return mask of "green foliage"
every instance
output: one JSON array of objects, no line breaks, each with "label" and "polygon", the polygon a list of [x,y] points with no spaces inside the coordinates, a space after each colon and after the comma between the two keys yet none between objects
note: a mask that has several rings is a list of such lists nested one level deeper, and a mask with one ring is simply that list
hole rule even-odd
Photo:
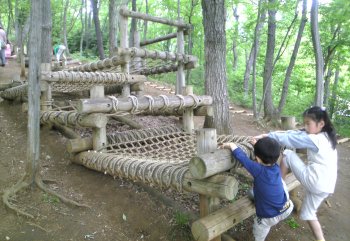
[{"label": "green foliage", "polygon": [[51,195],[47,193],[44,193],[42,197],[42,200],[47,203],[53,204],[55,205],[60,202],[59,198],[56,196]]},{"label": "green foliage", "polygon": [[189,215],[178,211],[177,210],[174,214],[174,218],[175,224],[173,225],[171,230],[169,234],[169,240],[177,240],[192,241],[193,239],[190,226],[190,219]]},{"label": "green foliage", "polygon": [[300,226],[296,220],[295,221],[294,217],[290,217],[285,220],[285,221],[289,226],[291,229],[296,229],[300,227]]}]

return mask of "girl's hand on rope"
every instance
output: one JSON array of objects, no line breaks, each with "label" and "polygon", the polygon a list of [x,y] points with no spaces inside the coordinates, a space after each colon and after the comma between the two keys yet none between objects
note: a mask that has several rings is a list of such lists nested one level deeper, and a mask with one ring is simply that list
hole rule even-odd
[{"label": "girl's hand on rope", "polygon": [[233,151],[238,148],[236,144],[232,142],[228,142],[230,143],[223,143],[222,148],[229,149],[232,151]]}]

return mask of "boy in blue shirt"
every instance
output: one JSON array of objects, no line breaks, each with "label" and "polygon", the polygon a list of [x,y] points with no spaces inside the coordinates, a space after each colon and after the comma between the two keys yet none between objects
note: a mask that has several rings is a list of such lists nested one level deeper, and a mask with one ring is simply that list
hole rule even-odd
[{"label": "boy in blue shirt", "polygon": [[281,153],[279,143],[275,140],[268,137],[257,140],[254,146],[254,153],[256,157],[256,162],[249,159],[249,157],[238,147],[233,143],[224,143],[223,147],[231,150],[233,155],[247,170],[254,178],[254,185],[253,189],[254,195],[254,202],[256,209],[256,216],[254,220],[253,233],[256,241],[264,241],[269,232],[270,228],[289,216],[293,209],[293,204],[289,199],[289,195],[285,184],[281,177],[280,168],[277,162]]}]

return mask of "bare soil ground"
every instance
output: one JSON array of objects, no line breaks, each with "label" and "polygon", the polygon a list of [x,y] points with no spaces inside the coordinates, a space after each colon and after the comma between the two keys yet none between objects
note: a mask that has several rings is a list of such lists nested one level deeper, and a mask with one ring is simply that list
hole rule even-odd
[{"label": "bare soil ground", "polygon": [[[55,197],[47,194],[35,187],[21,191],[11,200],[17,207],[34,215],[35,219],[28,219],[17,215],[0,204],[0,241],[6,240],[23,241],[44,241],[48,240],[65,241],[96,240],[100,241],[119,240],[192,240],[188,228],[179,226],[175,220],[175,212],[187,213],[193,221],[198,217],[198,197],[193,194],[182,194],[169,190],[163,190],[155,189],[141,183],[136,183],[108,176],[71,163],[69,154],[65,150],[65,138],[56,131],[42,128],[41,133],[41,144],[40,163],[42,176],[48,186],[55,191],[81,203],[88,204],[90,208],[70,206],[62,203]],[[6,189],[15,184],[24,173],[27,147],[27,115],[21,111],[21,104],[17,102],[1,101],[0,106],[0,195]],[[335,193],[328,200],[330,205],[323,204],[319,210],[319,218],[324,230],[327,240],[338,241],[346,241],[350,240],[348,225],[350,218],[349,200],[350,196],[350,142],[338,145],[339,159],[338,181]],[[267,240],[273,241],[278,240],[302,241],[313,240],[311,233],[306,223],[298,220],[297,215],[292,215],[300,226],[294,230],[284,221],[271,230]],[[251,116],[247,112],[234,114],[233,121],[235,134],[246,136],[258,134],[269,130],[257,128]],[[235,240],[253,240],[252,234],[252,217],[228,231]],[[0,69],[0,83],[5,83],[19,75],[19,67],[12,59],[6,67]],[[146,117],[141,120],[145,127],[176,123],[177,119],[161,117]],[[165,94],[162,90],[147,86],[148,94],[154,95]],[[196,125],[200,126],[204,119],[196,118]],[[297,188],[302,197],[303,188]]]}]

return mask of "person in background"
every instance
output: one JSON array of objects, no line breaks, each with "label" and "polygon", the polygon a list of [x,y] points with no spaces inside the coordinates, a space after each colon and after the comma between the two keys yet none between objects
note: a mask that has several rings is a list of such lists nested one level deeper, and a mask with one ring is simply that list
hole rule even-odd
[{"label": "person in background", "polygon": [[66,58],[65,53],[66,48],[65,46],[61,44],[58,44],[54,46],[54,54],[56,58],[57,62],[60,62],[61,54],[63,58],[66,62]]},{"label": "person in background", "polygon": [[324,235],[316,214],[319,207],[324,199],[334,192],[337,176],[337,153],[336,146],[337,142],[336,137],[336,132],[330,120],[325,108],[314,106],[304,111],[303,115],[304,121],[304,130],[295,130],[283,132],[271,132],[268,134],[263,134],[255,137],[255,139],[265,138],[267,136],[276,140],[281,144],[288,148],[307,149],[307,155],[308,163],[306,164],[302,161],[296,153],[288,149],[284,151],[284,156],[280,166],[281,168],[282,177],[284,178],[290,169],[297,179],[298,179],[305,189],[305,194],[300,212],[300,219],[307,221],[317,241],[324,241]]},{"label": "person in background", "polygon": [[280,144],[276,140],[266,137],[257,141],[254,146],[254,153],[256,157],[256,162],[252,160],[238,147],[233,143],[224,143],[223,147],[231,150],[233,155],[247,170],[254,177],[253,195],[254,193],[254,202],[256,209],[256,216],[254,220],[253,233],[256,241],[264,241],[272,227],[289,216],[293,210],[294,205],[290,199],[286,185],[282,179],[280,172],[280,168],[277,162],[281,154]]},{"label": "person in background", "polygon": [[5,67],[6,62],[5,53],[6,48],[7,40],[6,32],[4,31],[3,26],[0,25],[0,46],[1,44],[0,53],[0,57],[2,64],[1,66]]}]

